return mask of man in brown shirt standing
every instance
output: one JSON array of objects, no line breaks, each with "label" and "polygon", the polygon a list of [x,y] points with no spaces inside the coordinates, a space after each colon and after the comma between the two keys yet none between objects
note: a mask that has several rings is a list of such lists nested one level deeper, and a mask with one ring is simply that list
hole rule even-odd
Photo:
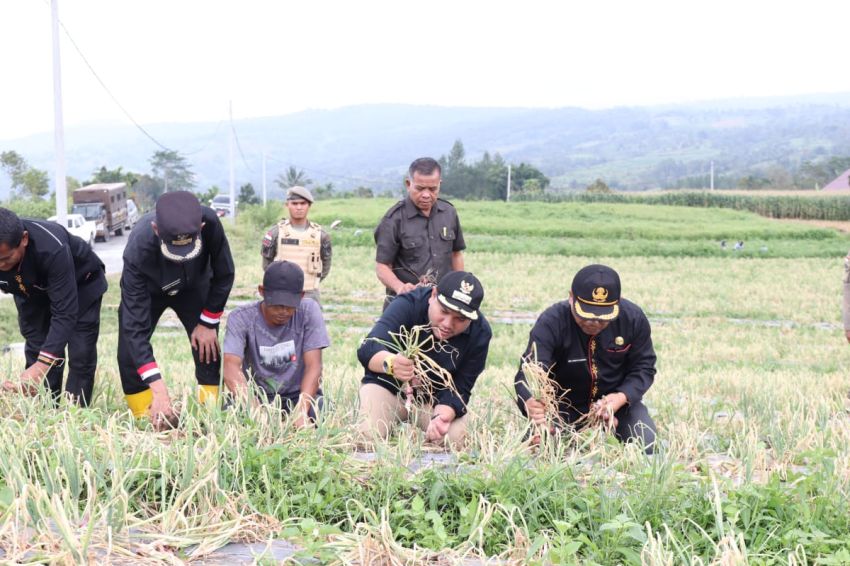
[{"label": "man in brown shirt standing", "polygon": [[443,275],[451,271],[462,271],[464,267],[463,252],[465,244],[457,213],[452,204],[439,198],[441,171],[439,163],[432,158],[424,157],[415,160],[409,167],[408,176],[405,180],[408,196],[391,207],[383,217],[374,234],[377,247],[376,256],[376,274],[379,280],[386,288],[385,308],[395,296],[408,292],[421,285],[435,285]]}]

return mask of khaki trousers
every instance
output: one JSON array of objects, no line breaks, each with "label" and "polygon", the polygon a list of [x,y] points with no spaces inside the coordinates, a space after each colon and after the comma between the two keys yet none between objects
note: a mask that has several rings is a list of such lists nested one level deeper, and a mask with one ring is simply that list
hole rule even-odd
[{"label": "khaki trousers", "polygon": [[[373,383],[361,384],[359,392],[360,404],[360,420],[358,428],[361,435],[367,438],[377,436],[383,439],[387,438],[394,424],[403,421],[414,421],[420,430],[425,431],[430,423],[433,408],[429,405],[420,407],[414,407],[409,415],[402,397],[391,392],[382,386]],[[468,413],[454,420],[450,425],[444,440],[453,447],[457,448],[461,447],[465,439],[466,433]]]}]

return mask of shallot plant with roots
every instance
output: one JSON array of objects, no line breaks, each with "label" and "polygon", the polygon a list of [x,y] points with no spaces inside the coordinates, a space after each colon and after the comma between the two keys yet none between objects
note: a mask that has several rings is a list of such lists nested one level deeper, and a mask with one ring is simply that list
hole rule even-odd
[{"label": "shallot plant with roots", "polygon": [[538,433],[551,433],[558,426],[562,424],[562,420],[559,415],[559,403],[564,393],[559,394],[559,385],[550,377],[551,373],[538,361],[536,344],[533,343],[529,354],[522,359],[521,368],[525,385],[532,397],[544,406],[545,424],[536,426]]},{"label": "shallot plant with roots", "polygon": [[390,332],[390,340],[370,338],[388,349],[392,353],[400,355],[412,361],[414,366],[414,379],[405,386],[405,408],[409,413],[412,408],[414,399],[413,390],[414,386],[424,393],[424,398],[431,399],[436,389],[447,389],[458,395],[451,373],[436,362],[429,354],[436,353],[447,353],[454,358],[456,350],[447,343],[436,339],[427,325],[415,325],[408,329],[403,326],[396,332]]}]

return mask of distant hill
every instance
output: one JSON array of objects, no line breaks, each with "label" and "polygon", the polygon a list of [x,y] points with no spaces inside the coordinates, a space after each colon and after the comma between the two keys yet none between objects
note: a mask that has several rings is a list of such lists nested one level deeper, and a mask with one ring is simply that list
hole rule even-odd
[{"label": "distant hill", "polygon": [[[600,176],[612,187],[631,189],[678,186],[685,179],[707,179],[710,161],[714,161],[717,178],[737,179],[750,174],[760,174],[775,166],[794,171],[803,161],[850,153],[850,93],[801,97],[710,101],[675,106],[598,109],[467,108],[395,105],[363,105],[331,110],[310,110],[282,116],[238,120],[234,123],[238,138],[235,167],[237,184],[251,182],[259,193],[262,180],[262,153],[266,152],[268,187],[274,189],[273,178],[289,164],[305,169],[312,180],[346,190],[363,184],[379,191],[398,190],[407,165],[417,156],[447,154],[456,138],[464,142],[468,159],[477,159],[485,151],[500,153],[508,162],[530,162],[553,179],[553,188],[582,187]],[[66,130],[67,173],[82,181],[101,165],[139,172],[149,172],[148,159],[158,147],[133,126],[97,125]],[[146,124],[145,128],[160,142],[187,155],[197,175],[199,188],[228,187],[228,124],[221,123]],[[0,151],[17,150],[34,166],[52,171],[53,134],[43,134],[0,142]],[[0,198],[8,188],[8,180],[0,173]]]}]

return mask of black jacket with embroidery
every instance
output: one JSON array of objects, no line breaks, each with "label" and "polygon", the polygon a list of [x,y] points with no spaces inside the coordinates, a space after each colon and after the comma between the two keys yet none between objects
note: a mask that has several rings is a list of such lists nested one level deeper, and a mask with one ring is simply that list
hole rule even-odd
[{"label": "black jacket with embroidery", "polygon": [[182,294],[201,292],[206,293],[206,302],[203,310],[198,313],[199,323],[211,328],[217,328],[234,281],[235,268],[225,231],[216,213],[208,207],[202,207],[204,225],[201,232],[202,250],[196,258],[180,263],[167,260],[161,252],[161,240],[153,231],[151,224],[155,219],[155,213],[149,213],[143,216],[131,233],[123,255],[124,264],[121,279],[121,331],[129,346],[130,354],[138,369],[154,362],[153,351],[148,336],[151,330],[149,314],[152,296],[178,297]]},{"label": "black jacket with embroidery", "polygon": [[[620,392],[625,394],[629,403],[639,402],[654,381],[656,357],[652,344],[650,324],[642,310],[635,304],[625,299],[620,299],[620,315],[595,337],[587,336],[580,328],[573,317],[568,300],[551,306],[542,313],[531,330],[524,358],[528,359],[532,354],[532,346],[536,346],[537,362],[550,371],[550,377],[556,381],[563,396],[559,410],[569,421],[588,411],[592,402],[609,393]],[[521,369],[515,375],[515,387],[521,409],[525,414],[524,401],[531,398]]]},{"label": "black jacket with embroidery", "polygon": [[24,229],[28,234],[28,243],[19,266],[12,271],[0,272],[0,291],[13,294],[17,304],[39,302],[50,309],[51,316],[49,329],[41,350],[50,357],[61,358],[76,324],[79,314],[105,293],[107,286],[102,262],[85,241],[71,234],[62,226],[54,222],[22,218]]}]

